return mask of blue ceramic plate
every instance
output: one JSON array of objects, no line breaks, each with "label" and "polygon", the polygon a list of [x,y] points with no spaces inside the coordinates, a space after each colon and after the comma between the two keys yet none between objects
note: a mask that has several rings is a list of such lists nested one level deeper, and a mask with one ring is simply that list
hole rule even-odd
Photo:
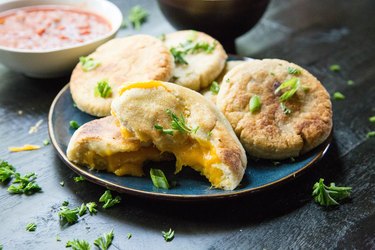
[{"label": "blue ceramic plate", "polygon": [[189,168],[184,168],[179,174],[175,175],[173,173],[174,168],[173,163],[150,163],[145,166],[145,173],[149,173],[148,168],[152,167],[162,168],[167,175],[168,180],[177,184],[172,188],[168,190],[154,188],[149,176],[143,177],[144,178],[127,176],[119,177],[111,173],[96,171],[92,171],[85,167],[81,167],[71,162],[67,159],[66,152],[67,146],[74,130],[70,128],[69,123],[72,120],[76,120],[80,125],[97,118],[82,112],[73,106],[73,102],[68,84],[60,92],[52,103],[49,114],[49,131],[52,142],[62,160],[74,171],[78,174],[83,176],[88,180],[95,183],[117,191],[146,197],[171,200],[202,200],[240,196],[271,187],[294,178],[319,160],[327,150],[329,146],[329,139],[320,146],[311,152],[301,157],[296,158],[295,161],[288,160],[282,161],[277,164],[271,161],[255,161],[248,158],[248,167],[241,183],[234,191],[227,191],[211,188],[210,183],[203,177]]}]

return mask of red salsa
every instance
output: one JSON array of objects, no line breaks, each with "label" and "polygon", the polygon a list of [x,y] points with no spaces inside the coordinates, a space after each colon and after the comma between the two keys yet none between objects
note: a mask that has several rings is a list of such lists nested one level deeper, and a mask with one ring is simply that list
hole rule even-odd
[{"label": "red salsa", "polygon": [[110,32],[111,26],[107,20],[96,14],[69,7],[61,6],[44,6],[42,5],[29,7],[13,9],[0,13],[0,46],[22,49],[39,50],[47,50],[73,46],[88,41],[93,40]]}]

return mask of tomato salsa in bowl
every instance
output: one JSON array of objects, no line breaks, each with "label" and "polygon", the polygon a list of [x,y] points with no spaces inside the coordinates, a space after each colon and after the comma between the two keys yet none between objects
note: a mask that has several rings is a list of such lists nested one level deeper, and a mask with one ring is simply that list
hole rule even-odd
[{"label": "tomato salsa in bowl", "polygon": [[33,77],[44,78],[61,76],[67,74],[76,64],[80,56],[89,54],[100,45],[114,37],[120,27],[122,20],[122,15],[120,10],[113,4],[106,0],[20,0],[0,4],[0,62],[11,69]]}]

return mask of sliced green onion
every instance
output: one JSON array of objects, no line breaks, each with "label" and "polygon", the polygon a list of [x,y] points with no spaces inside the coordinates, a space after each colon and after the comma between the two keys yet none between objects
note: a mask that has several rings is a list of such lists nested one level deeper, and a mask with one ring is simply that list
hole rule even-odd
[{"label": "sliced green onion", "polygon": [[158,169],[155,169],[151,168],[150,171],[151,180],[152,180],[154,186],[158,188],[167,189],[171,188],[170,187],[168,182],[162,170]]},{"label": "sliced green onion", "polygon": [[259,96],[257,95],[253,95],[250,100],[249,105],[251,114],[252,113],[254,113],[260,110],[261,106],[261,101]]}]

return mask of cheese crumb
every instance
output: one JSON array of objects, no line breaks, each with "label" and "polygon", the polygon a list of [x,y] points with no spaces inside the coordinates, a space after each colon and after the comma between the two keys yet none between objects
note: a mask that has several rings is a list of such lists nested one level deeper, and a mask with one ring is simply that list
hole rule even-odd
[{"label": "cheese crumb", "polygon": [[40,149],[40,146],[36,145],[34,145],[26,144],[26,145],[19,147],[8,147],[8,150],[11,152],[19,152],[24,151],[35,150]]},{"label": "cheese crumb", "polygon": [[30,128],[28,133],[30,134],[35,133],[37,132],[39,128],[43,121],[42,119],[38,121],[35,125]]}]

